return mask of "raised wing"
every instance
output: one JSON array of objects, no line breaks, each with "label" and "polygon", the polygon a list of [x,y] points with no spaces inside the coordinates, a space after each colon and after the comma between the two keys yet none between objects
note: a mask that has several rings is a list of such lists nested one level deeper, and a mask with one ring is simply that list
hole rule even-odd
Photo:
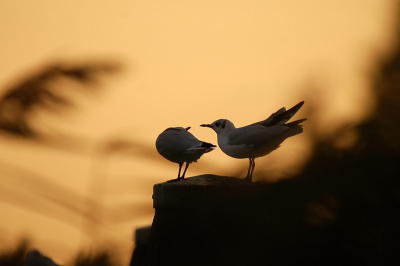
[{"label": "raised wing", "polygon": [[284,107],[280,109],[265,120],[251,124],[250,126],[258,125],[268,127],[279,125],[283,125],[284,124],[292,118],[303,105],[305,101],[303,101],[286,111],[286,108]]}]

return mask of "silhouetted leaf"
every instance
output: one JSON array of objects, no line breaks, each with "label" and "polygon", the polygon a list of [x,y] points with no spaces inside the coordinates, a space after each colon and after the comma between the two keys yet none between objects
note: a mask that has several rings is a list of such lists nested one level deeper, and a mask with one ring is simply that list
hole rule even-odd
[{"label": "silhouetted leaf", "polygon": [[121,70],[121,66],[119,63],[109,62],[94,61],[90,62],[72,64],[68,63],[57,63],[43,68],[32,74],[6,89],[4,94],[0,98],[0,129],[16,136],[23,136],[33,138],[40,134],[31,127],[33,112],[38,108],[49,108],[53,110],[61,110],[67,107],[69,108],[74,107],[73,99],[67,96],[71,88],[67,87],[60,82],[62,78],[66,78],[82,84],[81,88],[86,90],[93,89],[98,89],[98,86],[93,86],[99,84],[101,76],[107,74],[114,74]]}]

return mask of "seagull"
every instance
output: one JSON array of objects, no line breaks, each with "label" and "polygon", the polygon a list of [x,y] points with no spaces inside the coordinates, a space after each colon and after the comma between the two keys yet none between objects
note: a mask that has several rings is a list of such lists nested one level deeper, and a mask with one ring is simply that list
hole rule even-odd
[{"label": "seagull", "polygon": [[[169,127],[159,135],[156,141],[156,148],[159,154],[168,160],[179,164],[179,168],[178,177],[174,180],[184,179],[185,174],[188,167],[190,163],[195,162],[205,153],[212,151],[216,146],[210,143],[204,142],[199,140],[195,137],[188,131],[190,127],[185,128],[181,127]],[[186,165],[182,176],[180,176],[182,166],[185,161]]]},{"label": "seagull", "polygon": [[280,109],[263,121],[257,122],[241,128],[236,128],[232,122],[226,119],[220,119],[215,121],[211,124],[202,124],[201,127],[210,127],[217,133],[218,145],[224,153],[231,157],[240,159],[244,158],[248,158],[250,163],[247,175],[245,179],[251,181],[255,165],[255,158],[261,157],[266,155],[278,148],[283,141],[288,138],[304,132],[301,123],[307,119],[302,119],[287,123],[303,105],[304,100],[288,110],[284,107]]}]

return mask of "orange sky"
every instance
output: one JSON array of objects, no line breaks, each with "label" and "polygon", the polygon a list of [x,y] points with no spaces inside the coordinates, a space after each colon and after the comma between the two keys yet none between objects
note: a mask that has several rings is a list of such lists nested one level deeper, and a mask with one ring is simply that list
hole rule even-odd
[{"label": "orange sky", "polygon": [[[192,126],[191,132],[201,140],[217,144],[214,131],[198,127],[201,123],[210,123],[219,118],[228,118],[238,127],[263,119],[283,106],[290,107],[302,100],[306,100],[306,104],[296,117],[301,118],[306,112],[308,103],[319,103],[319,113],[311,123],[320,134],[328,134],[346,121],[359,121],[373,106],[367,74],[374,68],[373,56],[389,53],[392,42],[393,19],[395,8],[394,1],[370,0],[346,1],[199,1],[195,2],[181,1],[49,1],[3,3],[0,12],[0,33],[2,40],[0,55],[0,89],[32,69],[59,59],[72,60],[84,58],[109,58],[122,61],[126,68],[121,74],[106,80],[103,92],[93,98],[87,97],[76,98],[79,108],[62,117],[53,114],[39,113],[37,125],[46,125],[48,132],[56,131],[90,140],[77,152],[69,152],[2,137],[0,157],[2,176],[0,180],[0,212],[8,215],[0,221],[0,230],[5,232],[0,241],[0,247],[16,236],[27,233],[34,239],[37,246],[63,264],[81,246],[80,216],[72,212],[67,215],[61,214],[66,211],[53,202],[46,202],[39,196],[60,197],[64,202],[73,201],[77,208],[82,208],[90,176],[103,174],[107,183],[102,202],[108,208],[122,212],[124,206],[131,206],[133,213],[121,223],[106,222],[104,236],[116,239],[125,251],[130,249],[132,231],[135,227],[150,224],[152,217],[151,201],[152,185],[175,177],[178,166],[162,159],[155,151],[154,142],[158,134],[170,126]],[[309,147],[310,142],[305,124],[305,133],[285,142],[279,150],[259,161],[256,168],[272,170],[271,181],[283,177],[282,170],[304,163],[311,151]],[[112,155],[101,159],[107,163],[99,165],[92,149],[110,136],[133,139],[152,149],[155,160],[143,158]],[[247,161],[230,158],[216,149],[188,169],[188,176],[205,173],[228,174],[247,167]],[[73,194],[58,194],[40,187],[41,182],[55,184]],[[141,208],[149,208],[141,214]]]}]

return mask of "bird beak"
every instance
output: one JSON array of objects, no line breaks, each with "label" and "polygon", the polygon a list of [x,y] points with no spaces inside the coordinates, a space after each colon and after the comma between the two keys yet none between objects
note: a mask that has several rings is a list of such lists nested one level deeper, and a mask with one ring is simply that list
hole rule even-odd
[{"label": "bird beak", "polygon": [[199,126],[204,127],[208,127],[212,128],[213,127],[209,124],[203,124]]},{"label": "bird beak", "polygon": [[192,127],[188,127],[184,129],[186,130],[187,131]]}]

